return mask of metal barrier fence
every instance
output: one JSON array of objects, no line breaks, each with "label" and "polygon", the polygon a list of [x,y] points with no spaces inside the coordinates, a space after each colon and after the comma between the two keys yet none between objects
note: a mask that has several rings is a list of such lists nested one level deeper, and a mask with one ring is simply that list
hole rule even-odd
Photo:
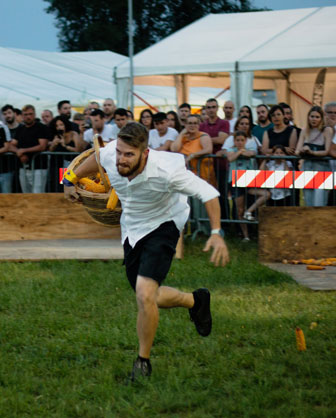
[{"label": "metal barrier fence", "polygon": [[[71,160],[80,154],[68,152],[42,152],[34,155],[28,164],[22,165],[15,154],[9,153],[3,154],[0,159],[0,191],[10,193],[28,192],[22,189],[22,178],[28,177],[33,172],[39,172],[43,178],[32,176],[30,187],[32,192],[63,192],[63,187],[59,182],[59,168],[65,168],[69,165]],[[210,153],[188,163],[189,168],[215,186],[220,191],[221,220],[224,231],[229,224],[240,226],[245,224],[250,227],[258,224],[258,211],[253,211],[254,219],[244,219],[239,211],[243,200],[244,210],[256,204],[257,197],[252,189],[236,187],[230,184],[230,175],[229,164],[225,156],[220,157]],[[200,232],[209,234],[209,220],[203,204],[196,199],[190,198],[191,211],[190,222],[194,238]],[[297,169],[300,160],[315,162],[321,162],[327,167],[331,160],[336,164],[336,160],[329,157],[315,158],[304,158],[293,156],[268,156],[258,155],[252,158],[257,169],[263,160],[285,160],[291,163],[293,171]],[[268,196],[265,204],[272,206],[303,206],[305,201],[302,190],[291,188],[284,199],[275,200]],[[336,189],[328,191],[328,200],[326,204],[332,206],[336,206]],[[333,176],[333,189],[335,185],[335,176]],[[331,167],[327,170],[336,172]]]},{"label": "metal barrier fence", "polygon": [[29,193],[33,192],[36,193],[63,192],[63,187],[59,182],[59,168],[66,168],[70,163],[79,153],[69,152],[43,152],[34,154],[30,160],[26,163],[21,163],[17,156],[12,153],[3,154],[0,159],[0,191],[3,193],[21,193],[19,192]]},{"label": "metal barrier fence", "polygon": [[[209,183],[213,183],[212,176],[205,178],[204,161],[208,164],[212,164],[214,169],[216,183],[215,187],[220,191],[221,221],[223,230],[227,232],[229,229],[229,224],[233,225],[236,224],[236,232],[241,233],[245,236],[248,236],[247,229],[255,229],[258,223],[258,208],[263,204],[270,206],[312,206],[312,204],[306,204],[306,200],[312,201],[312,196],[318,193],[324,194],[325,203],[319,206],[336,206],[335,174],[330,177],[332,184],[332,190],[328,191],[295,189],[295,187],[286,189],[259,188],[238,187],[237,184],[232,187],[229,162],[225,156],[217,156],[213,154],[198,157],[197,165],[189,168],[193,170],[196,174],[208,181]],[[336,162],[336,160],[329,157],[309,158],[305,158],[294,156],[270,156],[258,155],[253,158],[238,158],[242,161],[254,160],[254,167],[251,168],[258,170],[263,161],[275,160],[286,160],[294,176],[304,160],[309,167],[314,167],[316,162],[322,163],[317,167],[325,167],[324,171],[335,172],[335,168],[331,166],[330,161]],[[199,233],[209,234],[210,230],[210,223],[204,206],[198,199],[190,198],[191,211],[190,222],[193,239]],[[244,218],[244,212],[251,207],[253,208],[251,215]]]}]

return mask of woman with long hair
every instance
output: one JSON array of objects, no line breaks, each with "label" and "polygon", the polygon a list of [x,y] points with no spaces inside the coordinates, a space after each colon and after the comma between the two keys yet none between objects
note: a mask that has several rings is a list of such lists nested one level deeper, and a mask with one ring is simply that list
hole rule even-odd
[{"label": "woman with long hair", "polygon": [[64,114],[56,117],[50,122],[49,126],[52,134],[53,140],[49,143],[48,150],[54,152],[80,152],[80,144],[79,137],[78,133],[72,130],[71,124],[68,118]]},{"label": "woman with long hair", "polygon": [[60,185],[58,180],[60,168],[67,168],[72,160],[75,156],[66,154],[81,151],[81,145],[80,138],[77,132],[73,131],[69,120],[64,114],[56,117],[50,122],[49,126],[53,139],[48,143],[48,151],[62,153],[50,156],[50,184],[52,192],[63,192],[63,185]]},{"label": "woman with long hair", "polygon": [[[301,131],[300,137],[295,152],[296,154],[305,158],[302,165],[302,171],[330,171],[330,166],[329,161],[324,161],[317,158],[323,157],[328,155],[333,135],[333,128],[325,126],[323,109],[319,106],[314,106],[308,111],[306,128]],[[324,206],[327,204],[328,194],[328,190],[310,189],[304,189],[304,197],[306,206]]]},{"label": "woman with long hair", "polygon": [[264,132],[261,152],[266,155],[270,155],[274,146],[277,145],[282,145],[285,147],[287,155],[294,155],[297,142],[297,135],[296,131],[294,127],[286,124],[284,111],[282,107],[278,105],[274,105],[271,109],[269,113],[270,119],[274,126]]},{"label": "woman with long hair", "polygon": [[143,109],[140,114],[139,123],[146,127],[146,128],[148,131],[152,129],[154,129],[153,118],[153,112],[149,109]]},{"label": "woman with long hair", "polygon": [[167,114],[168,126],[175,129],[179,132],[181,132],[182,128],[178,115],[175,111],[168,111]]},{"label": "woman with long hair", "polygon": [[238,114],[238,118],[241,117],[245,116],[249,118],[251,126],[251,129],[255,126],[253,121],[253,117],[252,110],[249,106],[245,105],[241,107]]},{"label": "woman with long hair", "polygon": [[[246,145],[249,149],[253,149],[257,155],[260,149],[261,144],[257,137],[252,134],[252,127],[249,116],[242,116],[237,119],[233,132],[240,131],[245,132],[247,140]],[[220,151],[218,151],[216,155],[221,156],[226,155],[226,151],[234,146],[234,135],[230,135],[225,141]]]}]

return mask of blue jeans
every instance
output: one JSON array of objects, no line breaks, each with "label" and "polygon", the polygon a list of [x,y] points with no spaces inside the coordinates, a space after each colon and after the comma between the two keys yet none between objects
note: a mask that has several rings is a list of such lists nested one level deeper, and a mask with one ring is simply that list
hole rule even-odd
[{"label": "blue jeans", "polygon": [[14,174],[13,172],[9,172],[7,173],[1,173],[0,176],[0,192],[3,193],[12,193],[13,179]]}]

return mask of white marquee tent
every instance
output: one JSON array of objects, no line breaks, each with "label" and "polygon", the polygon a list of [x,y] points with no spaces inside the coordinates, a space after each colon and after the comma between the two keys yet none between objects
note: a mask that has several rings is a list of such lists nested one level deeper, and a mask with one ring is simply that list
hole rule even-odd
[{"label": "white marquee tent", "polygon": [[38,109],[47,108],[54,110],[58,101],[68,98],[74,106],[85,106],[91,100],[102,100],[108,96],[115,97],[115,86],[113,76],[113,67],[125,60],[125,56],[108,51],[94,52],[77,52],[71,53],[51,52],[4,48],[0,48],[1,61],[0,66],[0,104],[11,103],[16,107],[21,107],[28,103],[33,104]]},{"label": "white marquee tent", "polygon": [[[276,90],[278,101],[285,101],[291,104],[297,118],[303,123],[311,102],[316,77],[322,67],[326,69],[323,103],[336,99],[336,39],[335,35],[336,7],[313,8],[228,14],[209,14],[134,56],[134,82],[135,86],[151,84],[176,87],[179,102],[188,101],[190,87],[209,86],[223,89],[230,86],[232,98],[238,106],[251,103],[253,90]],[[130,86],[129,79],[129,62],[118,65],[116,70],[117,94],[119,104],[124,106],[128,103]]]},{"label": "white marquee tent", "polygon": [[[8,103],[20,108],[29,103],[34,105],[38,114],[44,109],[49,109],[56,113],[57,102],[64,99],[70,100],[74,107],[85,107],[89,101],[94,100],[101,102],[107,97],[116,98],[116,86],[114,82],[114,68],[121,62],[128,61],[127,57],[110,51],[74,52],[51,52],[6,48],[0,48],[0,107]],[[160,109],[170,109],[176,105],[176,97],[175,88],[167,86],[140,85],[134,90],[139,98],[135,98],[135,106],[140,107],[147,107],[145,101]],[[201,103],[210,95],[215,95],[221,88],[197,88],[191,90],[191,97],[195,103]]]},{"label": "white marquee tent", "polygon": [[[116,98],[116,86],[114,80],[114,69],[116,65],[128,59],[127,57],[110,51],[70,52],[52,52],[7,48],[0,48],[0,107],[8,103],[20,108],[29,103],[34,105],[38,113],[47,108],[55,112],[58,100],[69,99],[74,107],[85,107],[89,101],[94,100],[101,102],[107,97]],[[147,86],[139,86],[136,90],[137,95],[150,104],[162,108],[170,108],[176,104],[176,98],[175,89],[171,87]],[[135,106],[147,106],[141,99],[135,98]],[[213,91],[206,89],[203,98]]]}]

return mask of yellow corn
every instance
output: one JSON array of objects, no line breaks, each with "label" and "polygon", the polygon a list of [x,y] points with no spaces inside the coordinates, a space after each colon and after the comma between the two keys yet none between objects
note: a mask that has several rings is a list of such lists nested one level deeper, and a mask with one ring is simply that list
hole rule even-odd
[{"label": "yellow corn", "polygon": [[100,183],[96,183],[95,181],[85,177],[86,178],[81,178],[79,181],[80,184],[84,186],[85,190],[97,193],[105,193],[105,189],[104,185]]},{"label": "yellow corn", "polygon": [[113,188],[110,194],[109,198],[107,202],[106,208],[111,209],[109,210],[114,210],[117,205],[118,201],[118,197],[117,194]]},{"label": "yellow corn", "polygon": [[296,337],[297,349],[300,351],[304,351],[306,350],[306,346],[304,334],[302,330],[298,327],[296,327],[295,331]]}]

